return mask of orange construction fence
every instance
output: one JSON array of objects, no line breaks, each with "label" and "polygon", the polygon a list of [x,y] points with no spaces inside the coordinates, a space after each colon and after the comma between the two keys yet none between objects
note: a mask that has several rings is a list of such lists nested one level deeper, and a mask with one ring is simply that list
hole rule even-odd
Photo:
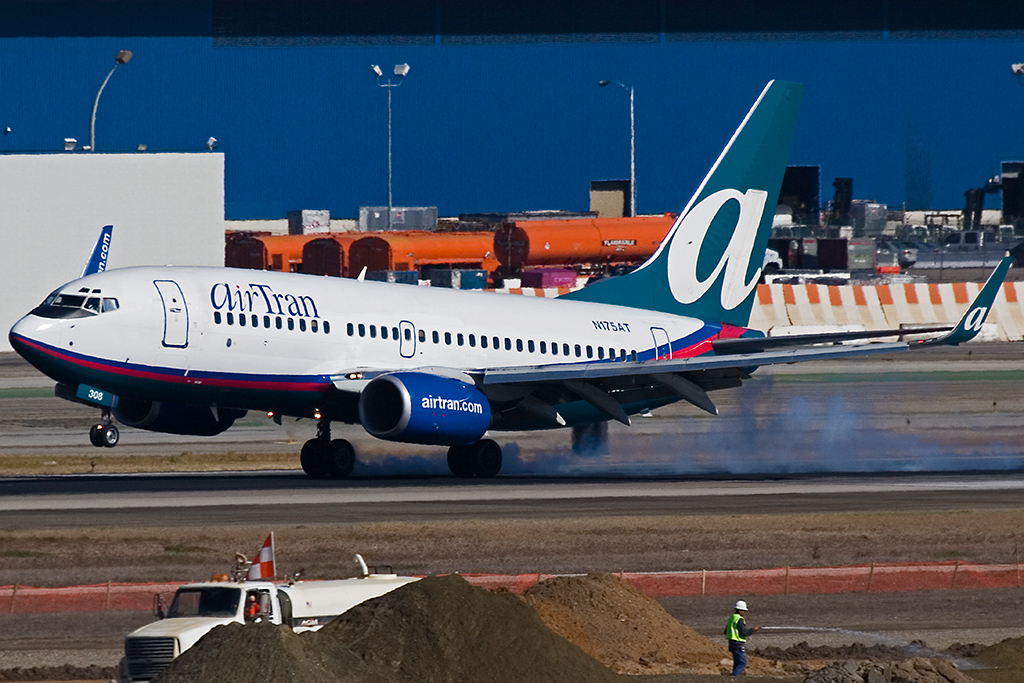
[{"label": "orange construction fence", "polygon": [[[623,573],[617,574],[651,597],[812,594],[855,592],[900,592],[922,590],[957,590],[995,588],[1018,588],[1022,586],[1022,564],[987,565],[953,561],[949,562],[899,564],[874,564],[834,567],[800,567],[751,570],[721,570],[651,573]],[[154,593],[172,593],[185,582],[162,583],[114,583],[52,588],[20,586],[0,586],[0,614],[22,613],[148,610],[152,608]],[[462,575],[472,584],[489,589],[504,588],[519,594],[537,583],[554,575],[532,573],[516,575],[469,574]]]}]

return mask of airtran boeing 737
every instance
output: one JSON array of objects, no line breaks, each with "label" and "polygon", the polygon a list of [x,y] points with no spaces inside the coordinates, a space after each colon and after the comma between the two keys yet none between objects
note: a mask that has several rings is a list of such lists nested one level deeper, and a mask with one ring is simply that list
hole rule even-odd
[{"label": "airtran boeing 737", "polygon": [[[56,381],[58,396],[99,406],[103,416],[90,432],[94,445],[113,446],[119,439],[112,417],[127,425],[166,433],[209,435],[221,433],[248,410],[317,419],[317,434],[301,448],[301,466],[312,477],[346,477],[356,459],[350,442],[330,437],[331,422],[360,423],[370,435],[384,440],[448,446],[448,466],[455,476],[495,476],[501,468],[502,450],[487,432],[577,427],[615,420],[629,425],[631,416],[681,400],[717,415],[708,391],[739,386],[758,366],[898,351],[968,341],[980,330],[1009,266],[1009,258],[1000,264],[957,325],[928,330],[945,334],[925,341],[846,346],[822,343],[900,335],[894,330],[771,338],[747,327],[803,90],[800,84],[773,81],[767,85],[655,253],[640,269],[551,300],[272,272],[202,267],[137,267],[109,270],[91,260],[84,276],[57,289],[10,330],[10,341],[19,354]],[[111,236],[106,230],[96,253],[104,257]]]}]

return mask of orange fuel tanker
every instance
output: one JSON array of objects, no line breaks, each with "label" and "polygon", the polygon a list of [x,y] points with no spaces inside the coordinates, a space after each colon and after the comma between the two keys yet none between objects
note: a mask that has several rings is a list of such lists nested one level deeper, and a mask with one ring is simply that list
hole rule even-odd
[{"label": "orange fuel tanker", "polygon": [[237,232],[226,235],[225,252],[225,266],[230,267],[291,272],[300,272],[303,246],[313,239],[324,237],[326,234],[282,235],[272,235]]},{"label": "orange fuel tanker", "polygon": [[494,254],[507,272],[517,272],[524,267],[550,265],[602,265],[644,261],[654,253],[674,221],[672,213],[660,216],[522,221],[502,223],[494,233]]},{"label": "orange fuel tanker", "polygon": [[423,270],[424,266],[484,269],[492,272],[499,264],[493,253],[494,235],[490,232],[450,232],[405,231],[401,232],[382,232],[356,240],[349,248],[349,276],[357,276],[365,266],[368,271],[394,271]]},{"label": "orange fuel tanker", "polygon": [[302,250],[301,272],[309,274],[324,275],[336,277],[346,277],[350,276],[348,265],[349,258],[348,253],[350,247],[354,242],[363,237],[366,233],[332,233],[320,235],[316,238],[305,243]]}]

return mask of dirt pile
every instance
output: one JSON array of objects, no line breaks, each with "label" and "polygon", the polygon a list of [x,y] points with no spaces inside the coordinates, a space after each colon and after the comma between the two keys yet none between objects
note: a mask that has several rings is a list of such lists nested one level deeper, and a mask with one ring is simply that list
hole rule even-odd
[{"label": "dirt pile", "polygon": [[104,680],[117,679],[118,675],[117,667],[104,667],[93,665],[82,667],[65,665],[61,666],[23,667],[15,667],[11,669],[0,670],[0,681],[51,681]]},{"label": "dirt pile", "polygon": [[806,678],[804,683],[978,683],[977,679],[972,678],[960,671],[946,659],[936,658],[915,658],[893,662],[836,662],[817,671]]},{"label": "dirt pile", "polygon": [[546,627],[534,610],[512,594],[494,594],[471,586],[458,576],[429,577],[353,608],[317,632],[297,634],[282,626],[220,626],[183,654],[156,680],[160,683],[265,683],[291,681],[306,683],[518,683],[522,681],[561,683],[611,683],[619,679],[616,674]]},{"label": "dirt pile", "polygon": [[[525,592],[524,599],[535,608],[547,626],[617,672],[629,674],[691,673],[718,674],[731,670],[731,657],[725,645],[706,638],[673,617],[656,601],[612,574],[590,574],[583,577],[557,577],[541,582]],[[748,672],[752,675],[780,675],[781,671],[762,659],[751,657]]]},{"label": "dirt pile", "polygon": [[889,661],[911,659],[917,657],[932,657],[940,655],[945,657],[965,659],[975,656],[984,646],[974,644],[966,645],[956,644],[943,651],[935,651],[922,641],[915,641],[901,645],[852,643],[848,645],[834,646],[825,645],[813,646],[804,641],[783,649],[775,646],[769,646],[753,649],[752,653],[766,659],[780,661],[805,660],[856,660]]},{"label": "dirt pile", "polygon": [[1018,637],[1004,640],[989,647],[977,654],[975,661],[980,666],[992,668],[1013,669],[1024,669],[1024,637]]}]

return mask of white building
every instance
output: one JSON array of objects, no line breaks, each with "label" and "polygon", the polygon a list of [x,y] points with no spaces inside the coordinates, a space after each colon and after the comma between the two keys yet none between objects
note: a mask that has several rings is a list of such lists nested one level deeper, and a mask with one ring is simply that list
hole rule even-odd
[{"label": "white building", "polygon": [[137,265],[224,265],[224,155],[220,153],[152,153],[110,154],[79,152],[50,154],[0,154],[0,233],[4,241],[4,263],[0,270],[0,283],[6,295],[0,301],[0,351],[11,351],[6,331],[53,289],[80,276],[102,226],[110,224],[114,226],[108,269]]}]

